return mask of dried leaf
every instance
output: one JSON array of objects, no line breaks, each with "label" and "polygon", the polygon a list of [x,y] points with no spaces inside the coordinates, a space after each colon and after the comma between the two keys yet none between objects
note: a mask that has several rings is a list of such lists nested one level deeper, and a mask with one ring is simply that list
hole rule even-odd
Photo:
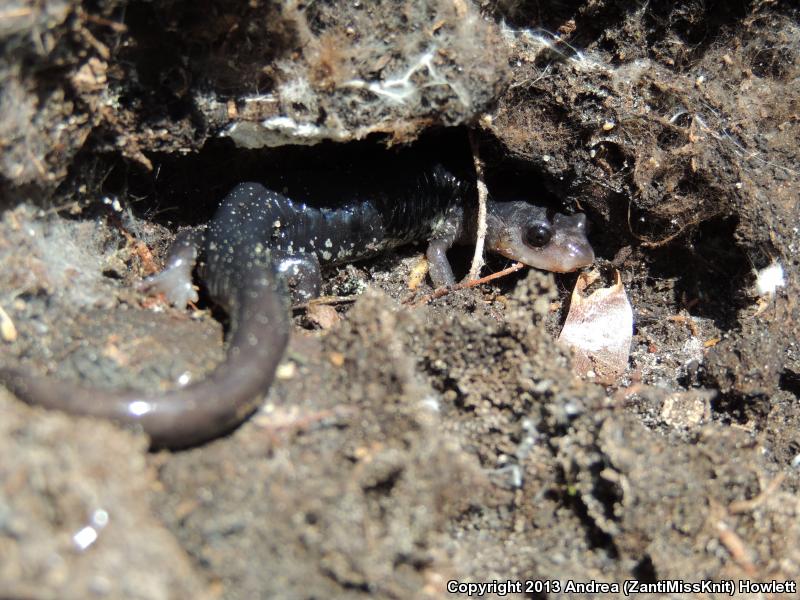
[{"label": "dried leaf", "polygon": [[408,289],[412,291],[416,290],[423,282],[429,270],[429,265],[427,259],[423,256],[411,270],[408,280]]},{"label": "dried leaf", "polygon": [[618,271],[615,284],[611,287],[598,289],[586,298],[581,294],[591,282],[590,276],[583,274],[579,277],[572,295],[570,309],[559,339],[572,348],[574,356],[573,367],[580,376],[591,376],[603,383],[613,383],[622,375],[627,367],[633,331],[633,314]]}]

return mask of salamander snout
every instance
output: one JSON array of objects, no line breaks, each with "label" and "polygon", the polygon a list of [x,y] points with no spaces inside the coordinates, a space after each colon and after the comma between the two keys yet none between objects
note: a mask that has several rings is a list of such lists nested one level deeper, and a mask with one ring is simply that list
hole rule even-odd
[{"label": "salamander snout", "polygon": [[567,272],[591,265],[595,258],[594,252],[586,236],[587,228],[586,216],[581,213],[570,216],[558,213],[553,216],[553,225],[554,233],[551,239],[549,252],[552,257],[552,266],[549,270],[557,272]]},{"label": "salamander snout", "polygon": [[488,249],[530,266],[554,272],[569,272],[592,264],[594,260],[594,252],[586,236],[587,224],[585,214],[567,215],[557,213],[550,220],[540,211],[532,211],[530,205],[523,209],[521,203],[513,202],[494,211],[496,219],[490,220],[487,241]]}]

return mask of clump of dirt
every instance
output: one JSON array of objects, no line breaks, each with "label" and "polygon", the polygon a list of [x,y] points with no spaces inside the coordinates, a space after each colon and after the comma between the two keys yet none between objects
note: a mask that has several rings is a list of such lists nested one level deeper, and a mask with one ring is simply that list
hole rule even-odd
[{"label": "clump of dirt", "polygon": [[51,190],[64,179],[73,160],[95,127],[103,120],[101,100],[108,82],[106,75],[111,50],[98,39],[98,31],[107,30],[108,18],[121,4],[107,1],[89,11],[78,1],[59,0],[45,3],[12,0],[5,3],[0,18],[0,83],[0,193],[4,199],[16,188],[24,186]]},{"label": "clump of dirt", "polygon": [[[726,395],[726,406],[747,413],[747,404],[764,400],[780,388],[784,359],[798,335],[797,308],[792,301],[798,281],[797,230],[791,207],[798,193],[796,137],[800,134],[795,116],[800,82],[800,33],[795,14],[778,10],[769,3],[733,3],[720,13],[695,4],[651,3],[636,10],[622,11],[618,2],[582,4],[551,31],[507,27],[504,31],[517,63],[512,82],[487,127],[506,149],[549,175],[545,183],[568,201],[585,208],[602,227],[596,238],[609,257],[622,252],[614,266],[640,272],[631,282],[643,325],[655,315],[640,312],[649,305],[649,287],[640,284],[655,273],[661,286],[672,280],[678,303],[691,318],[707,325],[707,339],[721,338],[703,368],[702,379]],[[752,274],[776,261],[786,273],[786,289],[779,291],[772,310],[756,314]],[[522,23],[519,3],[500,3],[517,25]],[[598,24],[613,18],[617,24],[598,32]],[[666,309],[675,312],[673,300]],[[695,263],[687,270],[684,261]]]},{"label": "clump of dirt", "polygon": [[[598,386],[582,384],[569,376],[568,362],[541,326],[549,311],[549,299],[554,297],[551,278],[532,272],[512,295],[502,323],[463,317],[432,323],[425,338],[433,344],[423,352],[425,368],[446,401],[443,416],[446,428],[479,458],[494,487],[480,510],[465,514],[453,524],[455,538],[471,540],[459,550],[480,548],[477,555],[462,556],[475,580],[531,578],[588,581],[603,573],[602,580],[617,581],[634,578],[644,581],[685,577],[686,573],[714,573],[718,577],[746,578],[767,565],[784,578],[793,578],[799,554],[762,531],[751,519],[791,518],[784,508],[792,493],[771,493],[752,505],[735,501],[758,496],[782,477],[748,433],[719,424],[667,417],[665,398],[654,398],[658,390],[644,387],[636,399],[619,393],[607,399]],[[659,403],[659,421],[672,427],[648,429],[637,414],[624,410],[627,403],[643,405],[649,400]],[[719,532],[737,529],[751,542],[745,555],[737,554],[735,544]],[[732,565],[708,547],[734,553]],[[678,399],[691,406],[699,399],[688,395]],[[693,431],[687,440],[686,427]]]},{"label": "clump of dirt", "polygon": [[[325,139],[344,141],[364,138],[371,133],[387,134],[393,142],[412,140],[430,125],[455,125],[468,122],[487,108],[508,76],[504,53],[487,56],[482,49],[487,46],[498,47],[498,32],[470,3],[433,0],[412,0],[403,2],[333,3],[284,2],[273,16],[248,5],[247,14],[237,16],[243,25],[224,32],[225,53],[210,75],[235,81],[236,96],[228,94],[226,134],[243,147],[254,147],[312,143]],[[220,124],[212,115],[222,98],[198,98],[198,106],[211,123]],[[278,39],[282,44],[279,55],[265,64],[263,43],[273,47]],[[230,73],[231,47],[252,53],[235,59],[236,73]]]},{"label": "clump of dirt", "polygon": [[[98,152],[118,153],[147,170],[155,169],[152,153],[184,154],[201,149],[208,139],[225,134],[246,148],[361,139],[372,133],[384,134],[389,141],[412,141],[429,126],[464,124],[488,108],[508,76],[497,28],[470,3],[429,0],[360,3],[232,0],[225,2],[102,2],[67,0],[52,3],[13,1],[0,16],[0,41],[5,49],[0,61],[0,109],[0,173],[12,192],[29,183],[48,193],[63,182],[76,155],[83,149],[88,159],[75,179],[95,183],[105,175],[91,172]],[[482,51],[487,46],[497,50],[489,55]]]},{"label": "clump of dirt", "polygon": [[[143,438],[104,423],[47,413],[1,398],[0,589],[12,595],[48,598],[290,597],[446,597],[446,581],[535,580],[551,581],[549,594],[534,590],[523,597],[594,597],[562,591],[567,581],[796,580],[800,577],[798,350],[797,114],[800,16],[789,4],[589,1],[525,2],[184,2],[14,2],[0,13],[0,151],[0,199],[0,307],[15,326],[17,340],[3,339],[2,361],[114,388],[165,389],[181,378],[202,378],[223,356],[222,326],[206,306],[190,311],[164,307],[130,285],[159,267],[175,224],[202,223],[231,185],[271,170],[307,171],[309,177],[398,157],[383,145],[415,139],[427,126],[475,122],[491,192],[586,212],[602,275],[619,271],[635,311],[636,328],[628,373],[609,388],[572,377],[569,354],[555,342],[575,276],[525,272],[416,306],[430,286],[408,289],[422,250],[414,247],[328,273],[327,292],[360,297],[314,319],[297,310],[291,343],[263,408],[226,438],[185,452],[147,454]],[[469,154],[465,131],[429,131],[407,151],[427,156]],[[240,146],[352,139],[377,134],[359,143],[249,149]],[[450,253],[457,271],[466,272],[470,250]]]},{"label": "clump of dirt", "polygon": [[[233,437],[165,460],[159,475],[166,488],[157,503],[161,515],[200,562],[217,574],[228,598],[251,598],[256,595],[292,595],[301,588],[308,597],[340,597],[359,591],[389,597],[413,595],[428,587],[435,589],[454,568],[441,548],[444,523],[467,508],[482,480],[473,459],[463,454],[455,440],[438,432],[437,398],[417,370],[415,360],[398,336],[407,335],[416,326],[416,315],[398,309],[387,296],[367,291],[349,312],[345,324],[323,339],[296,337],[289,349],[289,374],[272,391],[263,409]],[[242,556],[271,556],[258,570]],[[220,508],[229,515],[220,520]]]},{"label": "clump of dirt", "polygon": [[3,390],[0,394],[0,450],[4,458],[0,471],[0,583],[3,598],[64,598],[109,597],[139,599],[196,597],[212,598],[207,586],[169,530],[152,515],[147,499],[159,485],[146,455],[147,441],[144,436],[123,432],[110,424],[22,407]]}]

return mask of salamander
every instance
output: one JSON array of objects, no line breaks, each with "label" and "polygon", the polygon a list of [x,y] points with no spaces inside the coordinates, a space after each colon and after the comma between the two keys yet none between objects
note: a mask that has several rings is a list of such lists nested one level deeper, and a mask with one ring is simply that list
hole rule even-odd
[{"label": "salamander", "polygon": [[[290,326],[289,300],[306,300],[319,294],[322,267],[364,259],[416,240],[426,242],[432,282],[436,287],[456,282],[445,252],[454,245],[474,243],[476,232],[475,180],[439,163],[408,171],[399,167],[360,176],[335,185],[311,176],[292,196],[280,183],[267,187],[259,183],[240,183],[224,198],[207,227],[182,230],[175,239],[163,272],[143,281],[140,288],[163,292],[171,303],[181,306],[197,298],[191,275],[196,270],[211,299],[229,315],[226,358],[207,378],[163,394],[126,390],[108,391],[8,367],[0,368],[0,380],[23,401],[74,414],[101,417],[145,430],[154,447],[180,448],[199,444],[233,430],[255,410],[270,386],[288,341]],[[522,200],[488,201],[485,249],[537,268],[558,272],[572,271],[591,264],[595,257],[586,236],[586,216],[553,213]]]}]

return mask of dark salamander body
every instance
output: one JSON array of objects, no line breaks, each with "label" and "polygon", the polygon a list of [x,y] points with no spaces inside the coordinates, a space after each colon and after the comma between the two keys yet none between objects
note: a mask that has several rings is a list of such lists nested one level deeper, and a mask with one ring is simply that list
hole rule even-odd
[{"label": "dark salamander body", "polygon": [[[162,291],[177,306],[197,298],[190,279],[195,265],[212,299],[230,315],[227,357],[206,379],[164,394],[129,391],[107,391],[32,374],[16,368],[0,368],[0,380],[20,398],[31,403],[76,414],[96,416],[143,428],[157,447],[183,447],[201,443],[231,430],[253,412],[270,386],[288,340],[290,296],[302,301],[319,294],[321,266],[356,261],[410,242],[426,241],[432,281],[438,286],[455,283],[445,252],[453,245],[474,243],[476,216],[473,180],[437,163],[429,167],[397,168],[331,184],[310,174],[301,188],[287,193],[278,183],[269,188],[257,183],[241,183],[226,196],[206,229],[185,230],[178,235],[163,272],[143,282],[142,287]],[[532,266],[558,272],[571,271],[592,263],[594,256],[585,236],[585,216],[547,215],[546,209],[521,202],[490,202],[488,208],[486,248]]]}]

